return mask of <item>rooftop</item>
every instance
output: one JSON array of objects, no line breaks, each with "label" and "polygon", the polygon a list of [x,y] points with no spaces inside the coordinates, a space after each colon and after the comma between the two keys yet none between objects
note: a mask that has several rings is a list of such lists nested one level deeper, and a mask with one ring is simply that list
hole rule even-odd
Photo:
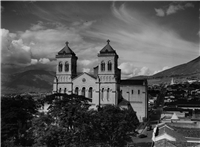
[{"label": "rooftop", "polygon": [[146,85],[147,84],[147,80],[145,79],[129,79],[125,80],[121,80],[120,82],[120,85]]},{"label": "rooftop", "polygon": [[71,50],[69,46],[69,42],[64,43],[67,45],[63,48],[63,49],[58,52],[58,55],[74,55],[75,57],[75,53]]},{"label": "rooftop", "polygon": [[111,54],[116,54],[116,52],[110,45],[110,40],[107,40],[107,44],[100,52],[100,54],[108,54],[113,53]]}]

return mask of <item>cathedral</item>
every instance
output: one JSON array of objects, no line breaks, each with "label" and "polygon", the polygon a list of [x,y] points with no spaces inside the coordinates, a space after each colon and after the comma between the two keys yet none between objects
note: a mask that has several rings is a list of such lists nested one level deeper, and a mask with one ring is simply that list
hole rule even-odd
[{"label": "cathedral", "polygon": [[93,68],[93,74],[84,72],[80,74],[77,73],[77,62],[78,58],[69,46],[69,44],[67,41],[64,48],[60,50],[56,56],[57,63],[56,74],[54,81],[53,88],[53,92],[82,95],[93,100],[91,103],[94,109],[97,106],[102,106],[110,104],[115,105],[126,108],[129,103],[136,112],[138,118],[141,123],[145,117],[147,118],[148,105],[147,92],[147,80],[143,79],[131,79],[121,80],[121,71],[118,67],[118,60],[119,56],[118,56],[116,51],[111,47],[109,39],[106,45],[100,51],[97,55],[98,59],[97,66]]}]

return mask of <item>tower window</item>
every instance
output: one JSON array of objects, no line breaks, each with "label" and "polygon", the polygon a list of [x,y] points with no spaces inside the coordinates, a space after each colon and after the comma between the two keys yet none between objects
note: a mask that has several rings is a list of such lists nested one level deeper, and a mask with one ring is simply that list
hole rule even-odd
[{"label": "tower window", "polygon": [[138,90],[138,94],[140,94],[140,90]]},{"label": "tower window", "polygon": [[90,87],[88,93],[88,97],[91,98],[92,98],[92,89],[93,91],[92,87]]},{"label": "tower window", "polygon": [[75,94],[78,95],[79,88],[77,86],[75,89]]},{"label": "tower window", "polygon": [[108,61],[108,71],[111,71],[112,69],[112,65],[111,61]]},{"label": "tower window", "polygon": [[59,93],[61,93],[61,88],[59,88]]},{"label": "tower window", "polygon": [[58,71],[61,72],[62,72],[62,62],[59,62]]},{"label": "tower window", "polygon": [[101,71],[105,71],[105,62],[103,60],[101,63]]},{"label": "tower window", "polygon": [[69,70],[69,63],[67,62],[65,62],[65,72],[68,72]]},{"label": "tower window", "polygon": [[134,90],[132,90],[132,94],[134,94]]},{"label": "tower window", "polygon": [[65,87],[64,92],[65,94],[67,90],[67,89]]},{"label": "tower window", "polygon": [[85,96],[85,87],[83,87],[82,90],[82,96],[86,97]]}]

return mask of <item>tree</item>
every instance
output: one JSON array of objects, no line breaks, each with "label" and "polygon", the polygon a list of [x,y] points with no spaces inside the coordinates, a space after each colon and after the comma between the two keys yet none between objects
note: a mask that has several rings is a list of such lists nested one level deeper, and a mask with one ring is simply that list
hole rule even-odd
[{"label": "tree", "polygon": [[38,115],[38,117],[33,119],[33,128],[34,132],[35,144],[37,146],[41,145],[54,146],[81,146],[87,143],[88,143],[88,137],[87,137],[89,133],[89,126],[90,122],[89,119],[90,119],[88,111],[89,106],[88,101],[91,99],[88,99],[82,96],[73,95],[61,94],[55,94],[48,96],[45,100],[50,106],[49,105],[49,110],[46,115],[45,113]]},{"label": "tree", "polygon": [[33,120],[33,126],[32,128],[35,141],[35,146],[41,146],[56,147],[65,146],[74,147],[79,146],[77,147],[99,146],[99,145],[106,146],[121,146],[125,145],[128,137],[128,133],[134,131],[139,122],[137,118],[136,114],[133,110],[129,109],[120,109],[119,107],[110,105],[101,108],[99,111],[95,110],[89,110],[90,105],[89,104],[90,99],[86,98],[82,96],[62,94],[54,94],[46,98],[46,102],[50,105],[49,110],[46,114],[42,113],[38,115]]},{"label": "tree", "polygon": [[32,144],[32,139],[31,134],[29,131],[29,129],[31,125],[31,121],[33,117],[33,116],[37,111],[38,106],[36,102],[30,97],[14,96],[16,97],[3,97],[1,103],[1,111],[2,123],[1,128],[2,146],[19,145],[27,146]]},{"label": "tree", "polygon": [[102,109],[93,116],[93,128],[94,132],[93,136],[96,136],[96,138],[92,138],[97,140],[95,141],[104,146],[108,146],[112,147],[123,146],[125,145],[129,138],[129,137],[128,133],[134,131],[135,131],[136,127],[139,123],[136,114],[133,110],[129,109],[120,109],[119,107],[111,105],[107,105],[109,106],[102,107]]}]

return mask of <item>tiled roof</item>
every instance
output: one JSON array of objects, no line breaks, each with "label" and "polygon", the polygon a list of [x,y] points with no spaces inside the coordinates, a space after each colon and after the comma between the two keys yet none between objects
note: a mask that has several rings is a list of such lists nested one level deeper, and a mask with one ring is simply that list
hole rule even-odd
[{"label": "tiled roof", "polygon": [[163,140],[156,141],[154,145],[156,147],[178,147],[176,146],[166,139],[161,139]]},{"label": "tiled roof", "polygon": [[166,139],[161,139],[163,140],[156,141],[154,145],[156,147],[198,147],[199,144],[200,146],[200,144],[196,143],[183,142],[179,142],[169,141]]},{"label": "tiled roof", "polygon": [[158,135],[157,134],[156,138],[165,134],[167,134],[172,137],[176,139],[176,141],[184,141],[182,142],[186,141],[186,138],[181,134],[177,132],[172,128],[165,124],[162,125],[157,128],[159,128]]},{"label": "tiled roof", "polygon": [[191,137],[200,138],[200,128],[187,128],[177,127],[173,127],[175,131],[179,133],[184,135],[186,137]]},{"label": "tiled roof", "polygon": [[176,146],[177,147],[199,147],[200,144],[198,143],[182,142],[169,142],[172,144]]},{"label": "tiled roof", "polygon": [[75,54],[70,48],[68,45],[70,43],[66,42],[66,46],[61,50],[58,52],[58,55],[75,55]]}]

